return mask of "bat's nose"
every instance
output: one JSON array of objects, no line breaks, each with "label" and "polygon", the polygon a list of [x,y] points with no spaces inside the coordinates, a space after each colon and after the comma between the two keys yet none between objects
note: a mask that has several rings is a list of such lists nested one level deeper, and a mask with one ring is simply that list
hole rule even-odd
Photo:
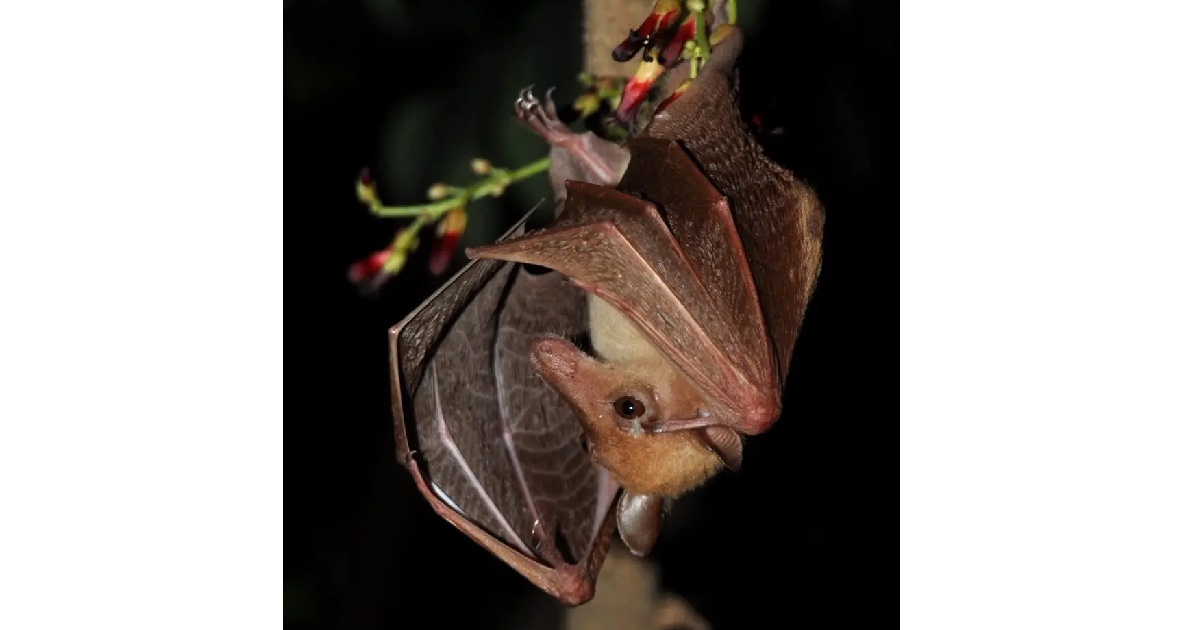
[{"label": "bat's nose", "polygon": [[534,368],[543,378],[557,385],[561,384],[575,376],[579,369],[580,358],[583,353],[567,341],[551,337],[540,337],[534,339],[530,345],[530,359]]}]

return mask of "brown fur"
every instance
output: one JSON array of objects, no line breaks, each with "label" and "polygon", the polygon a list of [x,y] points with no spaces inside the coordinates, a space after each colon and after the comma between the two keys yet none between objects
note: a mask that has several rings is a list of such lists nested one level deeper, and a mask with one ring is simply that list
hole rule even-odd
[{"label": "brown fur", "polygon": [[703,441],[695,431],[687,430],[655,434],[630,428],[612,406],[622,396],[632,396],[643,402],[647,410],[639,422],[648,423],[664,418],[679,418],[694,415],[704,402],[692,384],[620,313],[598,298],[589,297],[592,343],[600,360],[594,359],[564,340],[538,340],[533,349],[535,369],[565,396],[576,410],[589,441],[592,456],[614,474],[620,485],[629,492],[675,497],[701,484],[721,469],[722,461]]}]

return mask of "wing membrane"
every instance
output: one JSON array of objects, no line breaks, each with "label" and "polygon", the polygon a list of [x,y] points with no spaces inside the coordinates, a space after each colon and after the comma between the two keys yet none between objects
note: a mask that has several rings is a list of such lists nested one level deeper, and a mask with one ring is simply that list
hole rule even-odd
[{"label": "wing membrane", "polygon": [[528,359],[528,344],[533,336],[550,333],[570,338],[587,332],[584,296],[557,273],[534,274],[515,264],[483,260],[471,263],[392,331],[393,391],[398,454],[415,478],[419,488],[438,513],[546,591],[570,604],[590,599],[595,578],[611,538],[616,490],[603,469],[593,464],[580,445],[581,427],[563,400],[536,375]]}]

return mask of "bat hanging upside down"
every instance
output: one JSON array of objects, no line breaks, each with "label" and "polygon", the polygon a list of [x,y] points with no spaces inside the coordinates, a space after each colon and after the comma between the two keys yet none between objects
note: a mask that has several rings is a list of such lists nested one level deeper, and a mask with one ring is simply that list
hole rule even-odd
[{"label": "bat hanging upside down", "polygon": [[611,472],[625,492],[618,507],[618,529],[624,541],[636,555],[646,555],[657,538],[665,498],[674,498],[697,486],[715,474],[723,464],[734,470],[741,466],[742,440],[731,428],[708,423],[711,417],[694,385],[619,312],[597,297],[588,295],[590,337],[599,361],[565,340],[549,337],[536,339],[531,350],[535,370],[568,400],[587,435],[588,449],[593,458]]},{"label": "bat hanging upside down", "polygon": [[[780,417],[782,389],[803,316],[820,268],[823,211],[811,189],[766,157],[739,115],[732,77],[742,38],[735,28],[719,42],[701,73],[679,92],[688,77],[686,64],[666,71],[660,93],[672,95],[623,146],[588,133],[573,133],[557,117],[552,103],[523,90],[514,107],[518,119],[549,142],[557,218],[546,228],[525,234],[523,222],[494,244],[467,249],[472,262],[391,332],[398,453],[437,512],[544,589],[570,604],[589,599],[614,526],[635,555],[648,554],[658,536],[665,501],[691,490],[722,469],[742,466],[742,437],[763,434]],[[588,450],[577,447],[582,429]]]}]

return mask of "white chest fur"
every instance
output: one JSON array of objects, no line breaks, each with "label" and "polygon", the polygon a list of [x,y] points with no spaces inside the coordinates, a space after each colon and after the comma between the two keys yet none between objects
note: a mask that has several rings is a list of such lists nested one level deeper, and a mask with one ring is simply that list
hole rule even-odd
[{"label": "white chest fur", "polygon": [[662,355],[628,319],[605,301],[589,294],[588,299],[590,332],[592,345],[599,358],[609,362],[639,362],[649,360],[663,360]]}]

